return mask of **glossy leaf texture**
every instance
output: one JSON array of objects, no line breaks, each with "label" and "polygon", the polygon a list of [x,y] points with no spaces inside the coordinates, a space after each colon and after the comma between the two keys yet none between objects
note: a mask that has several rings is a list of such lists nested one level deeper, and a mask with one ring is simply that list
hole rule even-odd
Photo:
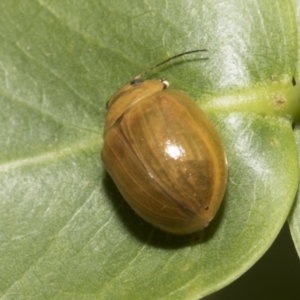
[{"label": "glossy leaf texture", "polygon": [[[0,297],[7,299],[198,299],[223,287],[241,275],[257,261],[273,242],[290,212],[298,187],[298,158],[300,106],[299,100],[300,78],[296,68],[298,57],[297,23],[298,3],[285,0],[267,1],[207,0],[203,1],[181,0],[172,2],[168,1],[67,0],[11,1],[5,0],[0,2],[0,123]],[[166,65],[148,76],[153,78],[167,77],[172,87],[185,91],[206,111],[216,126],[224,142],[229,162],[229,182],[225,200],[216,218],[209,227],[198,235],[175,237],[155,229],[136,216],[126,203],[105,171],[100,160],[106,100],[119,88],[144,69],[174,54],[197,48],[208,48],[208,54],[192,55]]]}]

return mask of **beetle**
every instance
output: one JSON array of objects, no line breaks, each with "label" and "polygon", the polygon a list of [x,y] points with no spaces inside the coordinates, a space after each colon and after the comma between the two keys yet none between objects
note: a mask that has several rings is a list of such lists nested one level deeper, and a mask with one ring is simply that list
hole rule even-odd
[{"label": "beetle", "polygon": [[[101,157],[106,169],[124,198],[137,214],[154,226],[168,233],[179,235],[191,234],[207,227],[217,213],[225,193],[227,181],[227,159],[221,139],[214,125],[199,106],[183,91],[168,88],[170,84],[165,79],[155,80],[140,80],[146,70],[114,93],[107,103],[107,111],[104,132],[104,143],[101,153]],[[182,55],[206,50],[202,49],[185,52],[174,56],[152,67],[148,71]]]}]

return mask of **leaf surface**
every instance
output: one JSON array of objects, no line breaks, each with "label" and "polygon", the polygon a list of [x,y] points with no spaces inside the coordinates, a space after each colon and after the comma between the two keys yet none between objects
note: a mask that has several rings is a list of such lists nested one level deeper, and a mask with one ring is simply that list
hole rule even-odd
[{"label": "leaf surface", "polygon": [[[299,120],[299,78],[296,68],[298,54],[296,12],[298,8],[289,1],[212,1],[122,1],[80,1],[11,1],[5,0],[0,3],[0,120],[0,296],[5,299],[197,299],[218,290],[238,277],[256,262],[272,243],[284,223],[292,205],[298,186],[298,155],[291,120]],[[181,237],[174,237],[159,231],[139,218],[128,206],[103,168],[99,155],[103,141],[102,134],[105,116],[105,104],[110,95],[144,69],[180,52],[207,47],[207,56],[195,54],[170,63],[147,75],[154,78],[167,77],[172,87],[184,90],[207,112],[219,131],[225,145],[229,167],[229,182],[224,202],[216,218],[206,230],[196,235]]]}]

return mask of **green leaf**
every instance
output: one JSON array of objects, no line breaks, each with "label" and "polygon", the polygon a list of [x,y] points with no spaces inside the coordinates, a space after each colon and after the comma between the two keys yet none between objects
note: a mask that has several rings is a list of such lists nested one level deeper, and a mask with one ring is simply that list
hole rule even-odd
[{"label": "green leaf", "polygon": [[[295,202],[289,216],[289,223],[293,240],[297,251],[299,256],[300,256],[300,196],[299,187]],[[300,158],[300,127],[298,124],[295,129],[295,138],[298,150],[298,157]],[[299,168],[300,170],[300,160],[298,162]],[[300,181],[299,184],[300,186]]]},{"label": "green leaf", "polygon": [[[286,0],[241,2],[236,0],[194,1],[190,0],[166,1],[83,1],[67,0],[11,1],[5,0],[0,3],[0,126],[0,296],[5,299],[196,299],[218,290],[238,277],[255,263],[273,242],[286,219],[294,200],[298,186],[298,158],[295,136],[298,140],[299,124],[293,132],[292,121],[300,119],[300,80],[296,70],[298,55],[296,12],[297,6]],[[195,54],[170,63],[147,76],[156,78],[167,77],[172,87],[184,90],[200,104],[215,124],[224,142],[229,163],[229,182],[224,202],[216,218],[206,230],[191,236],[175,237],[159,231],[139,218],[128,206],[103,168],[99,155],[103,141],[102,134],[105,117],[105,104],[111,94],[141,71],[172,55],[188,50],[207,47],[208,54]]]},{"label": "green leaf", "polygon": [[[300,196],[299,187],[298,188],[298,192],[292,209],[289,216],[289,223],[292,237],[297,251],[299,256],[300,256]],[[298,160],[299,170],[300,168],[300,127],[298,123],[295,128],[295,139],[298,150]],[[299,19],[300,15],[300,2],[298,1],[294,1],[295,3],[295,10],[297,18]],[[297,69],[298,74],[300,74],[300,60],[298,60]],[[298,37],[300,40],[300,24],[298,21]],[[299,186],[300,186],[300,180],[299,182]],[[297,101],[300,102],[300,100]]]}]

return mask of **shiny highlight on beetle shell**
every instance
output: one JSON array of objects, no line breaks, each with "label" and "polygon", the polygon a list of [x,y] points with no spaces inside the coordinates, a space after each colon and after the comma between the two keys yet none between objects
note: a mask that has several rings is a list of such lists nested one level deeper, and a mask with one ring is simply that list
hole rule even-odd
[{"label": "shiny highlight on beetle shell", "polygon": [[101,155],[105,167],[123,196],[131,207],[144,219],[156,227],[167,232],[180,235],[193,233],[207,227],[216,214],[224,197],[227,181],[227,161],[221,140],[213,124],[205,114],[188,95],[181,91],[169,89],[166,80],[145,80],[135,79],[124,86],[111,97],[107,104],[107,113],[104,132],[104,144]]}]

